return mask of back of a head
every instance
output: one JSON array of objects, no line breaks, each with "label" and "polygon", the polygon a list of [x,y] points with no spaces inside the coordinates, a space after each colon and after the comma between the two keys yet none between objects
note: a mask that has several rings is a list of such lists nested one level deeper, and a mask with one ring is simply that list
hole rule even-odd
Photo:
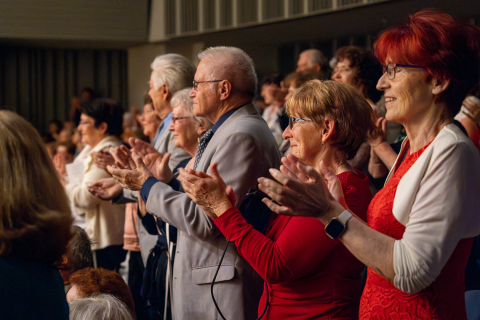
[{"label": "back of a head", "polygon": [[2,193],[0,199],[0,256],[14,255],[52,265],[61,258],[71,237],[71,224],[72,220],[69,203],[63,187],[58,179],[56,170],[38,133],[29,123],[16,113],[9,111],[0,111],[0,189]]},{"label": "back of a head", "polygon": [[73,272],[92,266],[92,260],[91,241],[86,232],[81,228],[77,226],[72,226],[73,233],[73,237],[69,243],[67,253],[68,262],[71,267]]},{"label": "back of a head", "polygon": [[372,117],[372,109],[359,91],[349,84],[339,83],[329,80],[327,81],[311,80],[296,90],[288,100],[286,105],[286,109],[289,114],[295,114],[298,116],[312,119],[317,124],[321,124],[326,117],[330,117],[335,121],[336,127],[332,139],[333,145],[346,152],[349,159],[353,157],[360,146],[365,140],[368,131],[374,128]]},{"label": "back of a head", "polygon": [[113,295],[105,294],[101,294],[93,297],[74,300],[68,303],[70,311],[69,318],[71,320],[133,320],[134,318],[131,312],[125,304]]},{"label": "back of a head", "polygon": [[243,50],[235,47],[228,47],[220,46],[218,47],[211,47],[200,53],[198,56],[201,61],[205,61],[211,63],[210,69],[211,68],[213,76],[217,79],[226,79],[230,81],[232,85],[232,94],[236,94],[251,98],[253,100],[254,96],[255,98],[258,81],[253,61]]},{"label": "back of a head", "polygon": [[101,268],[94,268],[88,267],[76,272],[70,276],[70,283],[74,286],[81,297],[92,297],[104,293],[111,294],[118,298],[128,306],[130,310],[134,311],[135,307],[131,291],[121,276],[121,275],[114,271],[108,270]]},{"label": "back of a head", "polygon": [[312,66],[318,64],[321,68],[324,73],[329,70],[330,67],[328,58],[323,54],[323,52],[317,49],[307,49],[300,53],[300,55],[305,55],[309,57],[310,61],[310,62]]},{"label": "back of a head", "polygon": [[183,88],[191,86],[194,78],[196,68],[190,61],[181,55],[172,53],[158,56],[155,59],[151,64],[152,74],[151,78],[153,82],[154,89],[158,91],[162,85],[167,84],[172,95]]}]

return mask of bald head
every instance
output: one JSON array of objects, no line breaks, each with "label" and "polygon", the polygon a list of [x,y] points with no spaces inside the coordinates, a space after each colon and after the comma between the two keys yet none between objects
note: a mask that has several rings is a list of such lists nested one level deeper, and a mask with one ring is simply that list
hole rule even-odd
[{"label": "bald head", "polygon": [[219,47],[211,47],[200,53],[198,56],[208,71],[214,79],[227,79],[232,85],[232,95],[238,95],[254,98],[256,94],[257,82],[258,82],[253,61],[244,51],[238,48],[221,46]]},{"label": "bald head", "polygon": [[297,63],[297,67],[296,71],[298,72],[308,70],[313,70],[325,72],[328,68],[328,60],[325,56],[320,50],[316,49],[309,49],[304,51],[300,54],[299,59]]}]

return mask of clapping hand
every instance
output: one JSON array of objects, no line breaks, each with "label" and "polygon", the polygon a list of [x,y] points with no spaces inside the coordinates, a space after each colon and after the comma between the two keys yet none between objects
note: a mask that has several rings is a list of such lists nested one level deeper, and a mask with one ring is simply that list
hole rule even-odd
[{"label": "clapping hand", "polygon": [[116,180],[112,178],[106,178],[98,181],[94,183],[87,187],[88,191],[99,198],[103,200],[111,200],[121,194],[123,190],[122,186],[116,182]]},{"label": "clapping hand", "polygon": [[139,155],[135,153],[131,153],[131,157],[128,158],[129,168],[124,169],[113,166],[108,166],[107,170],[118,183],[124,188],[131,189],[129,190],[139,191],[146,180],[153,175],[146,165],[143,163],[142,159]]}]

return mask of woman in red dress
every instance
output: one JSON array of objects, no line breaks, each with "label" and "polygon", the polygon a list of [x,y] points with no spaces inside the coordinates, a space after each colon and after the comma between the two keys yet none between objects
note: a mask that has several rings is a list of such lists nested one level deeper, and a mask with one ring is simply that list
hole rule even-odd
[{"label": "woman in red dress", "polygon": [[[279,213],[316,216],[357,258],[368,266],[368,276],[360,307],[360,319],[466,319],[464,295],[464,273],[473,238],[480,233],[480,221],[477,216],[480,211],[480,160],[477,151],[471,142],[453,122],[453,116],[457,114],[464,98],[479,80],[479,50],[480,28],[459,23],[452,17],[436,10],[423,10],[410,17],[407,24],[382,32],[375,44],[376,56],[385,67],[385,72],[376,86],[385,92],[387,120],[400,123],[405,127],[408,137],[387,179],[386,185],[373,199],[368,210],[368,226],[352,215],[326,193],[321,177],[311,168],[293,164],[288,165],[292,173],[289,177],[275,170],[271,173],[281,184],[265,178],[260,179],[260,189],[282,204],[281,206],[268,201],[270,208]],[[294,175],[308,175],[316,183],[304,183],[295,179]],[[328,189],[338,198],[339,194],[332,189],[336,182],[331,178]],[[303,201],[296,200],[302,195]]]},{"label": "woman in red dress", "polygon": [[[213,180],[203,173],[181,174],[184,189],[192,198],[214,220],[215,224],[228,240],[234,242],[239,252],[254,268],[265,281],[268,287],[268,298],[265,289],[259,305],[259,315],[263,312],[267,297],[268,303],[265,319],[357,319],[361,291],[360,274],[364,267],[339,241],[329,238],[325,233],[323,224],[313,217],[295,217],[272,214],[265,235],[255,230],[243,217],[228,198],[225,186],[213,164],[210,170]],[[321,160],[333,167],[331,175],[336,175],[341,182],[346,204],[362,219],[366,221],[366,213],[371,197],[367,176],[351,167],[347,162],[365,139],[367,131],[372,128],[371,109],[360,93],[350,85],[328,81],[311,80],[298,89],[287,102],[287,111],[290,116],[289,126],[284,130],[283,137],[289,139],[293,154],[317,169]],[[200,189],[192,188],[192,184],[205,182],[205,188]]]}]

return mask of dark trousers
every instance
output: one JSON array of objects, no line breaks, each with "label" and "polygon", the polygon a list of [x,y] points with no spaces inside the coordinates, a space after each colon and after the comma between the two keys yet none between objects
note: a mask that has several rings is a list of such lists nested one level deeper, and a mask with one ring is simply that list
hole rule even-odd
[{"label": "dark trousers", "polygon": [[140,294],[143,282],[144,267],[142,257],[140,252],[130,251],[129,265],[128,276],[128,285],[132,294],[135,305],[135,309],[136,319],[148,319],[149,317],[147,308],[146,303],[146,299],[143,299]]},{"label": "dark trousers", "polygon": [[97,267],[100,268],[100,267],[109,270],[113,270],[118,272],[120,269],[120,264],[125,260],[127,252],[128,251],[124,250],[122,245],[112,245],[114,246],[109,246],[103,249],[97,250],[95,251],[97,263]]}]

